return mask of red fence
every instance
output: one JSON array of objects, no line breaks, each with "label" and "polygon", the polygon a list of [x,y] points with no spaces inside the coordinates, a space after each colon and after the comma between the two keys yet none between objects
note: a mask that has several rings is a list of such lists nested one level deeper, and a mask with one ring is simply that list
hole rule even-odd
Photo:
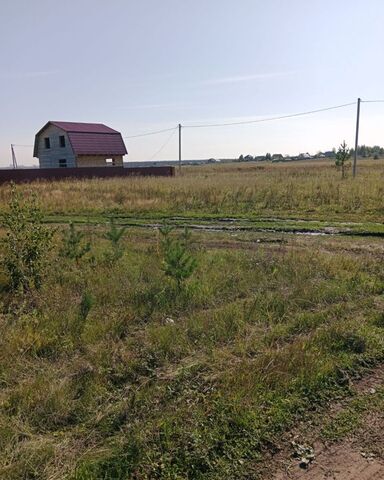
[{"label": "red fence", "polygon": [[175,167],[171,166],[160,166],[158,167],[137,167],[133,168],[117,167],[95,167],[63,168],[9,169],[0,170],[0,183],[11,182],[19,183],[40,180],[59,180],[73,178],[83,179],[90,178],[108,178],[134,176],[175,176]]}]

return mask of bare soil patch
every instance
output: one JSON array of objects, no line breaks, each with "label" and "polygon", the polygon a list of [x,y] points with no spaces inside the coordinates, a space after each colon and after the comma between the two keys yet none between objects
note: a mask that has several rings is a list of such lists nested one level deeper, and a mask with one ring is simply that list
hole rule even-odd
[{"label": "bare soil patch", "polygon": [[[366,411],[361,426],[338,442],[328,442],[322,438],[320,433],[322,422],[314,422],[314,426],[304,422],[292,431],[282,440],[280,452],[273,457],[268,468],[269,472],[264,475],[264,479],[278,480],[299,479],[323,480],[327,479],[342,480],[384,480],[384,411]],[[384,385],[384,367],[381,365],[373,370],[370,374],[354,383],[351,388],[359,395],[374,395],[376,390]],[[314,458],[309,461],[307,468],[303,468],[300,457],[297,453],[297,444],[313,452]],[[330,410],[325,413],[324,420],[330,419],[348,407],[349,401],[342,401],[331,406]]]}]

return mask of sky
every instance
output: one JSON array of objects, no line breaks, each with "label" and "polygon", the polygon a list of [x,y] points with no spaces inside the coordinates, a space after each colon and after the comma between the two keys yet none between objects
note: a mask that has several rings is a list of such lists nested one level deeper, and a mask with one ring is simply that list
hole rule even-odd
[{"label": "sky", "polygon": [[[67,0],[63,2],[48,0],[0,0],[0,166],[10,165],[10,143],[25,146],[15,147],[18,163],[26,165],[38,164],[31,151],[35,134],[48,120],[102,122],[128,136],[175,127],[182,123],[183,159],[230,158],[248,154],[316,152],[336,147],[344,140],[353,146],[356,116],[356,105],[307,116],[259,124],[204,128],[186,128],[191,125],[247,121],[300,112],[353,102],[359,97],[366,100],[384,99],[383,24],[384,0],[85,0]],[[178,159],[178,138],[175,130],[144,137],[124,139],[129,153],[125,160]],[[361,114],[360,144],[384,144],[384,103],[363,103]]]}]

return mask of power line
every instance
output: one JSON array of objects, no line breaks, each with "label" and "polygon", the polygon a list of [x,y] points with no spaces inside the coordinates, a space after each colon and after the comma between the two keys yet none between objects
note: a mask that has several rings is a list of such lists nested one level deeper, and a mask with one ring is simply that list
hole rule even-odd
[{"label": "power line", "polygon": [[384,103],[384,100],[361,100],[362,103]]},{"label": "power line", "polygon": [[302,116],[331,110],[338,109],[357,104],[354,102],[344,104],[320,109],[319,109],[291,114],[281,116],[265,118],[254,120],[236,122],[222,123],[211,124],[189,125],[183,125],[183,127],[188,128],[194,128],[215,127],[226,126],[239,125],[259,123],[272,121],[290,118]]},{"label": "power line", "polygon": [[172,132],[170,136],[168,138],[156,153],[151,157],[150,156],[150,160],[154,159],[157,155],[161,153],[163,150],[168,144],[173,137],[176,132],[176,131],[178,128],[179,127],[175,127]]},{"label": "power line", "polygon": [[152,131],[141,134],[129,136],[125,136],[122,138],[134,138],[141,137],[158,134],[169,131],[173,130],[178,127],[174,127],[170,128],[156,131]]},{"label": "power line", "polygon": [[28,147],[33,147],[33,145],[26,145],[12,144],[14,147],[26,147],[30,148]]}]

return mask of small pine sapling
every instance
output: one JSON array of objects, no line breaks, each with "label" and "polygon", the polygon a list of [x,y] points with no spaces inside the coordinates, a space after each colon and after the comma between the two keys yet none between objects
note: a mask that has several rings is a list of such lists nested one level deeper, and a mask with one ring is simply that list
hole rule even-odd
[{"label": "small pine sapling", "polygon": [[347,145],[345,141],[343,141],[343,142],[339,147],[337,152],[336,153],[335,165],[339,168],[341,169],[342,179],[346,179],[346,170],[347,162],[351,155],[351,152]]},{"label": "small pine sapling", "polygon": [[114,218],[111,218],[109,224],[109,230],[104,234],[104,238],[105,238],[111,242],[111,252],[106,252],[105,256],[108,261],[115,262],[121,258],[124,252],[121,242],[126,230],[126,227],[117,228],[115,223]]},{"label": "small pine sapling", "polygon": [[84,241],[84,233],[76,231],[75,225],[71,222],[68,230],[64,233],[63,244],[61,251],[61,255],[76,261],[77,265],[83,256],[91,250],[91,245],[89,241],[88,242]]},{"label": "small pine sapling", "polygon": [[171,227],[165,226],[160,229],[160,233],[162,234],[163,270],[166,276],[170,277],[176,284],[177,291],[181,291],[184,283],[187,279],[191,277],[197,266],[197,260],[188,251],[188,242],[190,238],[189,232],[186,228],[180,239],[171,238],[170,234],[173,229]]}]

